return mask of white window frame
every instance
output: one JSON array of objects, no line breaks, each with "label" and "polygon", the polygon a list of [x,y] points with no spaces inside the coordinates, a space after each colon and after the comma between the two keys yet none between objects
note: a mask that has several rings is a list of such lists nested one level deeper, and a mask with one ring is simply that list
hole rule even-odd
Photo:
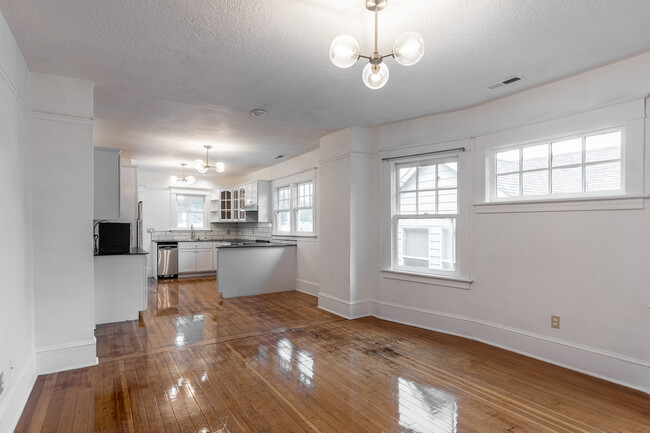
[{"label": "white window frame", "polygon": [[[286,237],[317,237],[317,210],[316,206],[317,200],[317,193],[316,170],[308,170],[308,171],[276,180],[272,182],[273,200],[273,236]],[[301,231],[297,231],[297,221],[298,211],[304,209],[312,209],[313,221],[313,231],[309,232]],[[307,183],[312,183],[312,206],[298,206],[298,186]],[[277,219],[279,211],[290,211],[290,231],[286,232],[278,231]],[[287,188],[288,186],[290,193],[290,209],[278,209],[278,191],[282,188]]]},{"label": "white window frame", "polygon": [[[388,153],[382,169],[386,187],[384,197],[385,198],[383,223],[384,231],[389,236],[383,236],[386,247],[382,262],[382,276],[387,279],[414,282],[437,286],[464,289],[469,289],[471,284],[470,275],[470,247],[469,224],[470,213],[469,186],[470,181],[469,160],[469,152],[457,148],[460,144],[464,147],[469,145],[469,141],[458,141],[445,144],[454,150],[447,151],[441,146],[420,146],[413,149],[421,153],[440,153],[440,155],[418,156],[410,157],[401,153]],[[398,208],[397,195],[399,191],[396,166],[417,163],[423,164],[428,161],[439,163],[454,161],[458,162],[457,171],[457,214],[431,215],[436,218],[443,218],[456,217],[455,257],[456,267],[454,271],[397,266],[397,257],[398,241],[397,236],[398,222],[395,216]],[[412,215],[403,215],[407,219],[421,218],[424,216]]]},{"label": "white window frame", "polygon": [[[273,223],[274,233],[277,234],[284,235],[291,234],[293,230],[294,219],[292,216],[292,201],[293,197],[291,185],[283,185],[277,187],[273,189],[274,197],[274,216]],[[280,213],[285,213],[286,211],[289,215],[290,228],[289,231],[280,231],[279,228],[278,220]],[[287,201],[288,207],[279,208],[280,198],[280,191],[286,189],[287,189],[289,193],[289,197]]]},{"label": "white window frame", "polygon": [[171,198],[170,209],[171,229],[179,231],[190,231],[192,227],[178,227],[178,221],[177,198],[178,195],[190,195],[201,196],[203,199],[203,203],[204,227],[200,228],[195,228],[195,231],[211,231],[210,209],[211,203],[211,192],[207,191],[192,189],[185,190],[181,189],[171,189],[170,200]]},{"label": "white window frame", "polygon": [[[295,198],[292,221],[295,224],[293,232],[297,235],[313,235],[315,231],[315,211],[314,207],[315,191],[315,184],[313,179],[301,181],[294,184]],[[298,213],[302,210],[312,210],[312,231],[302,231],[298,230]],[[299,201],[300,197],[299,192],[300,185],[311,184],[310,206],[299,206]]]},{"label": "white window frame", "polygon": [[[603,128],[592,129],[564,135],[557,135],[520,143],[494,147],[486,151],[486,172],[487,202],[526,202],[562,199],[572,199],[621,196],[626,194],[626,129],[625,124]],[[585,145],[587,137],[614,132],[621,131],[621,149],[620,158],[612,161],[620,161],[621,171],[620,188],[616,190],[598,191],[586,191],[586,168],[589,166],[602,164],[610,161],[587,162]],[[552,193],[552,176],[553,168],[575,168],[580,166],[582,174],[582,191],[573,193]],[[581,162],[557,167],[552,167],[552,143],[582,138],[582,155]],[[548,144],[549,159],[547,168],[539,169],[524,170],[522,161],[523,149],[538,146]],[[548,171],[548,194],[530,195],[523,195],[523,174],[536,171]],[[497,174],[496,163],[496,154],[506,151],[519,150],[519,169],[513,172]],[[519,196],[497,197],[497,178],[507,174],[519,174]]]}]

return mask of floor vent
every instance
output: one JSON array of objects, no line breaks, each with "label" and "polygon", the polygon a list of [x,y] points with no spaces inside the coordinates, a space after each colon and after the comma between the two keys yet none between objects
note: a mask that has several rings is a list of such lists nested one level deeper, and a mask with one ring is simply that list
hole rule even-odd
[{"label": "floor vent", "polygon": [[487,87],[487,88],[492,90],[500,87],[514,83],[520,81],[524,79],[524,77],[514,75],[501,81],[488,86]]}]

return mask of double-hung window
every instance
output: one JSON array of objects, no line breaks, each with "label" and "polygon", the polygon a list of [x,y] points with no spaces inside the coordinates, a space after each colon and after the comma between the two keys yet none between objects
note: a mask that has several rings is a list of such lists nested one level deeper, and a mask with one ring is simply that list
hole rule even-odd
[{"label": "double-hung window", "polygon": [[177,228],[191,228],[192,226],[196,229],[203,229],[209,227],[206,221],[205,206],[205,195],[177,194],[176,197],[176,212]]},{"label": "double-hung window", "polygon": [[275,215],[276,213],[275,222],[275,231],[279,233],[291,233],[291,186],[283,186],[275,190]]},{"label": "double-hung window", "polygon": [[570,196],[587,196],[622,193],[624,188],[622,164],[623,148],[623,128],[614,128],[526,144],[499,150],[493,152],[492,167],[493,175],[490,194],[492,200],[502,200]]},{"label": "double-hung window", "polygon": [[298,180],[285,185],[278,186],[274,188],[274,210],[275,214],[274,229],[275,234],[287,235],[310,236],[315,234],[314,189],[314,178],[307,180]]},{"label": "double-hung window", "polygon": [[459,214],[458,185],[458,160],[454,158],[439,159],[397,164],[394,169],[396,189],[392,226],[393,246],[393,268],[397,270],[413,271],[419,273],[443,275],[453,275],[457,273],[457,223]]},{"label": "double-hung window", "polygon": [[295,184],[296,194],[296,202],[295,206],[296,218],[295,217],[296,222],[295,233],[307,233],[309,234],[314,232],[314,222],[313,201],[314,195],[313,180],[299,183]]}]

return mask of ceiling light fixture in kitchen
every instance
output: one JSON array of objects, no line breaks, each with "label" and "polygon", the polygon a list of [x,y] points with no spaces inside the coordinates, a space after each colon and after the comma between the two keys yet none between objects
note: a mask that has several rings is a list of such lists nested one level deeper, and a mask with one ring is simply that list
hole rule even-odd
[{"label": "ceiling light fixture in kitchen", "polygon": [[424,44],[423,39],[418,33],[411,31],[404,33],[397,38],[390,54],[381,55],[378,50],[378,12],[386,8],[388,0],[364,0],[366,9],[375,13],[375,25],[374,52],[369,56],[362,55],[359,49],[359,44],[352,36],[344,34],[335,38],[330,47],[330,59],[338,68],[348,68],[355,64],[361,57],[370,60],[362,72],[362,80],[370,89],[379,89],[385,85],[389,77],[388,67],[382,62],[385,57],[392,57],[401,65],[408,66],[416,64],[424,55]]},{"label": "ceiling light fixture in kitchen", "polygon": [[195,183],[195,177],[193,176],[185,176],[185,167],[188,165],[185,163],[181,163],[182,169],[182,178],[178,178],[177,176],[171,176],[170,179],[171,183],[175,185],[183,185],[187,186],[192,185]]},{"label": "ceiling light fixture in kitchen", "polygon": [[209,169],[213,169],[217,172],[221,173],[225,170],[225,166],[223,162],[217,162],[214,166],[210,166],[208,157],[209,151],[212,147],[211,145],[203,145],[206,150],[206,157],[205,162],[199,159],[195,160],[193,164],[194,168],[201,173],[206,173]]}]

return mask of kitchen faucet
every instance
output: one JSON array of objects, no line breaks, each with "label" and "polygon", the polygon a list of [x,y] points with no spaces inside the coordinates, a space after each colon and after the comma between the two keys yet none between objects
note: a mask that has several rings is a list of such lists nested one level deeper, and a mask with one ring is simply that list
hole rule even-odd
[{"label": "kitchen faucet", "polygon": [[195,240],[195,233],[194,228],[192,223],[191,228],[191,240]]}]

